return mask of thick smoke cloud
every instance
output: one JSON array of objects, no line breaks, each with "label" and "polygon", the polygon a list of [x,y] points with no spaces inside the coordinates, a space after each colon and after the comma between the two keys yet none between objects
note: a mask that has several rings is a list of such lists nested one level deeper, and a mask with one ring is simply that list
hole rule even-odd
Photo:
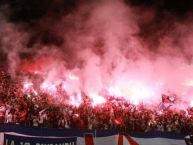
[{"label": "thick smoke cloud", "polygon": [[[46,1],[18,1],[6,1],[2,2],[1,10],[0,29],[0,50],[2,54],[2,63],[8,65],[8,70],[14,78],[19,78],[25,81],[32,81],[25,73],[32,74],[37,74],[41,76],[40,87],[45,90],[54,91],[54,86],[61,85],[68,95],[73,96],[78,100],[82,92],[96,100],[101,99],[107,94],[122,97],[122,96],[135,103],[142,101],[148,102],[152,101],[159,102],[161,94],[170,91],[177,94],[184,100],[190,101],[193,97],[191,93],[193,85],[193,70],[192,65],[193,45],[193,32],[191,32],[193,26],[192,15],[192,2],[188,0],[181,2],[161,0],[159,1],[123,0],[77,1],[73,1],[69,0],[65,1],[60,0]],[[55,84],[52,88],[48,86]]]}]

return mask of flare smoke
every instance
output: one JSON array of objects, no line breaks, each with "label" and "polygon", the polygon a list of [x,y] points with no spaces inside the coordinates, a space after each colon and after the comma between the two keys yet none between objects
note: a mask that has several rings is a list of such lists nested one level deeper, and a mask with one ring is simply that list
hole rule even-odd
[{"label": "flare smoke", "polygon": [[70,97],[77,96],[82,92],[94,99],[102,99],[106,95],[111,95],[119,97],[124,97],[133,102],[159,102],[161,94],[169,91],[178,95],[181,99],[189,101],[193,99],[193,68],[192,64],[193,46],[193,38],[192,3],[187,0],[182,7],[178,6],[178,2],[172,7],[171,3],[161,0],[156,2],[152,1],[148,3],[143,2],[139,0],[135,2],[131,0],[125,1],[121,0],[77,1],[68,1],[56,0],[47,2],[43,1],[39,2],[37,0],[26,2],[21,0],[21,3],[7,2],[2,2],[0,20],[0,50],[2,58],[1,62],[2,66],[8,66],[7,69],[13,78],[19,78],[24,82],[31,82],[29,75],[34,74],[39,76],[40,88],[49,91],[54,91],[56,86],[61,86]]}]

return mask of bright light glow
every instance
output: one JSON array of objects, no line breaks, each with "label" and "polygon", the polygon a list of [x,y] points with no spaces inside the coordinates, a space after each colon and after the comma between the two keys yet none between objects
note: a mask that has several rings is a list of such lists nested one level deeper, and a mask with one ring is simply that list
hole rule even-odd
[{"label": "bright light glow", "polygon": [[41,84],[41,88],[43,91],[47,91],[51,94],[56,92],[57,90],[56,86],[50,82],[46,81]]},{"label": "bright light glow", "polygon": [[193,87],[193,81],[192,80],[187,82],[186,81],[185,85],[191,87]]},{"label": "bright light glow", "polygon": [[33,83],[31,82],[24,82],[23,86],[24,90],[28,90],[32,88],[33,87]]},{"label": "bright light glow", "polygon": [[109,94],[115,96],[121,96],[122,94],[119,88],[117,87],[110,87],[108,90]]},{"label": "bright light glow", "polygon": [[193,99],[190,103],[190,107],[193,107]]},{"label": "bright light glow", "polygon": [[106,102],[105,98],[97,94],[93,93],[89,96],[91,97],[93,102],[92,103],[93,106],[95,106]]},{"label": "bright light glow", "polygon": [[71,80],[79,80],[79,78],[75,75],[70,73],[70,74],[67,75],[67,77]]},{"label": "bright light glow", "polygon": [[148,98],[152,97],[153,95],[152,89],[146,86],[133,86],[130,91],[131,91],[131,102],[132,102],[137,105],[138,103],[139,105],[140,101],[144,101]]},{"label": "bright light glow", "polygon": [[75,96],[70,96],[70,98],[69,103],[74,106],[78,107],[81,103],[82,101],[82,97],[80,93]]},{"label": "bright light glow", "polygon": [[164,113],[161,111],[157,111],[158,114],[161,115]]},{"label": "bright light glow", "polygon": [[141,102],[145,102],[149,100],[152,96],[154,96],[155,92],[154,94],[153,89],[156,89],[154,88],[153,88],[149,85],[142,82],[134,81],[136,82],[132,81],[134,82],[130,82],[132,83],[127,85],[129,86],[123,85],[110,87],[108,90],[109,95],[111,95],[119,97],[123,97],[129,101],[130,101],[134,104],[136,105],[140,103]]}]

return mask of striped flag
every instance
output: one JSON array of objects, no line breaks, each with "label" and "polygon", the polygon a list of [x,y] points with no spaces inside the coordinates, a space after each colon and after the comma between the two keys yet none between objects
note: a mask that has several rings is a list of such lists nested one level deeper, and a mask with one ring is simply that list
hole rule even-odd
[{"label": "striped flag", "polygon": [[125,133],[119,133],[118,131],[114,130],[95,130],[73,129],[47,129],[49,128],[44,129],[40,128],[41,129],[35,128],[27,128],[23,126],[17,125],[12,125],[0,124],[0,145],[186,145],[183,135],[174,133],[172,132],[154,132],[136,133],[129,135]]},{"label": "striped flag", "polygon": [[78,138],[77,141],[77,145],[140,145],[137,142],[132,139],[129,135],[125,134],[120,134],[111,136],[101,137],[94,138],[91,134],[86,134],[84,138]]}]

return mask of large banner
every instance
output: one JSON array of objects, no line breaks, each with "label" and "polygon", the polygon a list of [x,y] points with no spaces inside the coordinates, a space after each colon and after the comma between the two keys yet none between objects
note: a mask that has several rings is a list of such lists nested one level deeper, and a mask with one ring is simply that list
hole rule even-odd
[{"label": "large banner", "polygon": [[16,125],[0,124],[0,145],[186,145],[185,141],[184,140],[184,136],[180,134],[169,132],[154,132],[138,133],[127,135],[129,134],[124,133],[120,133],[116,130],[99,130],[65,129],[61,129],[39,128],[30,128],[20,125]]},{"label": "large banner", "polygon": [[77,138],[75,137],[66,138],[52,137],[33,137],[17,135],[9,134],[4,134],[3,145],[76,145]]},{"label": "large banner", "polygon": [[89,134],[82,137],[53,137],[35,136],[31,136],[14,133],[1,133],[0,141],[1,140],[3,141],[1,142],[0,143],[0,145],[172,145],[185,145],[185,141],[182,139],[163,138],[157,137],[141,137],[143,138],[136,137],[132,137],[128,135],[124,134],[119,134],[110,136],[100,137],[93,137],[95,136]]}]

